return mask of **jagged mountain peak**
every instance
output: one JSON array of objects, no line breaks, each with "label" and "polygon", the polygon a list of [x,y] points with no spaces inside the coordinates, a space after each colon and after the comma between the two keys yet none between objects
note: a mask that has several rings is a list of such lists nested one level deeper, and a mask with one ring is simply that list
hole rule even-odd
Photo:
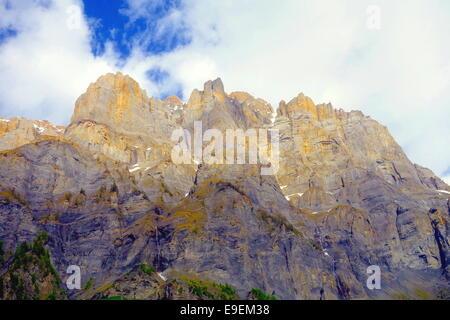
[{"label": "jagged mountain peak", "polygon": [[[154,287],[167,277],[167,286],[181,274],[189,274],[232,285],[241,297],[247,297],[250,288],[261,288],[283,299],[339,299],[390,298],[405,294],[414,298],[414,290],[434,294],[434,284],[446,284],[443,278],[449,274],[448,222],[450,189],[429,170],[412,164],[384,126],[358,112],[336,111],[331,104],[316,104],[302,93],[288,102],[281,101],[277,121],[270,104],[245,92],[226,93],[220,79],[206,82],[202,91],[194,90],[187,105],[174,95],[164,100],[148,98],[137,82],[125,75],[118,73],[101,76],[77,101],[72,121],[59,140],[39,133],[46,123],[0,118],[0,145],[14,150],[2,150],[0,158],[0,236],[6,250],[13,252],[19,241],[31,241],[42,228],[49,234],[49,247],[56,272],[66,276],[67,265],[79,265],[83,271],[83,279],[91,281],[92,289],[80,290],[78,297],[97,298],[122,295],[128,298],[154,297]],[[175,163],[170,156],[175,142],[171,140],[172,132],[181,127],[191,131],[195,120],[202,120],[203,129],[269,128],[279,132],[279,169],[274,175],[261,176],[259,164],[237,164]],[[372,291],[366,288],[366,270],[369,265],[379,265],[383,273],[383,284],[389,282],[387,291]],[[151,267],[156,271],[154,281],[147,282]],[[126,277],[128,285],[123,291],[120,284]]]},{"label": "jagged mountain peak", "polygon": [[247,92],[241,91],[236,91],[229,94],[230,97],[235,99],[240,103],[242,103],[247,100],[251,100],[255,99],[254,96],[253,96]]},{"label": "jagged mountain peak", "polygon": [[196,89],[193,90],[187,104],[190,106],[194,106],[199,104],[203,102],[207,102],[216,101],[223,103],[226,101],[227,95],[225,92],[224,86],[222,81],[219,77],[218,79],[208,81],[204,83],[203,91]]},{"label": "jagged mountain peak", "polygon": [[215,92],[225,93],[224,86],[224,85],[220,77],[219,77],[214,80],[208,80],[204,85],[204,92],[210,92],[208,91]]},{"label": "jagged mountain peak", "polygon": [[111,124],[117,125],[123,122],[128,122],[138,115],[142,113],[142,111],[149,102],[146,91],[142,89],[136,81],[128,76],[119,72],[114,74],[110,73],[100,77],[96,82],[90,85],[85,93],[80,96],[76,102],[75,109],[71,119],[71,123],[75,123],[83,120],[92,120],[107,124]]},{"label": "jagged mountain peak", "polygon": [[127,74],[123,74],[122,72],[117,72],[115,73],[108,73],[101,76],[96,80],[94,84],[99,85],[106,84],[125,83],[129,82],[132,83],[137,83],[137,81]]},{"label": "jagged mountain peak", "polygon": [[172,96],[168,96],[165,100],[164,98],[164,102],[168,103],[169,105],[180,106],[184,104],[179,97],[175,95],[170,95]]},{"label": "jagged mountain peak", "polygon": [[[346,112],[340,108],[339,110],[335,109],[331,103],[325,103],[315,104],[313,99],[301,92],[297,96],[293,98],[288,102],[281,100],[279,104],[278,112],[278,116],[283,116],[292,119],[298,119],[305,116],[315,120],[323,120],[336,118],[337,114],[344,114],[347,116],[349,116],[351,112]],[[359,111],[361,117],[365,116]]]}]

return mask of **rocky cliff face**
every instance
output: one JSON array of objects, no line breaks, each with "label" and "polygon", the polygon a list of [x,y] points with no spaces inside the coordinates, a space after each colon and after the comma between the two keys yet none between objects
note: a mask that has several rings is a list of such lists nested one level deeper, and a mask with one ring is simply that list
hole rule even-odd
[{"label": "rocky cliff face", "polygon": [[9,119],[0,119],[0,151],[12,149],[16,148],[22,145],[48,137],[62,137],[65,128],[61,126],[53,126],[50,122],[46,121],[30,120],[22,118],[13,118]]},{"label": "rocky cliff face", "polygon": [[[388,298],[448,298],[450,188],[429,170],[411,163],[385,127],[358,111],[346,112],[329,105],[317,105],[302,93],[287,103],[281,102],[276,113],[268,103],[245,92],[226,93],[220,79],[207,82],[202,91],[194,90],[186,104],[175,96],[162,100],[149,97],[132,78],[119,73],[104,75],[77,100],[71,122],[66,128],[55,127],[48,123],[21,119],[0,120],[0,218],[1,261],[0,295],[4,298],[24,297],[13,290],[11,279],[21,277],[23,286],[31,286],[30,276],[13,268],[18,258],[14,253],[22,242],[33,243],[43,231],[49,236],[46,243],[60,288],[65,288],[66,270],[70,264],[81,267],[83,288],[66,292],[71,299],[93,299],[113,297],[154,299],[169,298],[219,299],[224,298],[335,299]],[[176,142],[171,139],[173,131],[180,127],[191,130],[199,119],[205,129],[278,129],[280,134],[280,168],[275,175],[261,175],[260,164],[225,165],[197,163],[177,164],[172,161],[171,152]],[[381,268],[382,286],[381,290],[369,290],[366,285],[367,266],[376,265]],[[48,289],[37,297],[66,297],[59,290]],[[42,284],[55,283],[46,272],[36,282]]]}]

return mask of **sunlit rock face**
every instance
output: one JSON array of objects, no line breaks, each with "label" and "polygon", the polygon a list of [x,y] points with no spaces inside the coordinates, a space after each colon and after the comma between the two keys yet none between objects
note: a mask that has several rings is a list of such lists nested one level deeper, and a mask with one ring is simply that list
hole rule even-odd
[{"label": "sunlit rock face", "polygon": [[152,98],[148,98],[146,92],[139,87],[138,83],[129,77],[119,73],[105,75],[89,86],[86,92],[77,100],[74,113],[67,131],[66,135],[70,140],[74,140],[89,146],[93,150],[102,152],[114,159],[130,163],[150,158],[150,148],[170,142],[170,136],[176,125],[177,115],[172,114],[172,108],[177,104],[177,100],[171,99],[164,101]]},{"label": "sunlit rock face", "polygon": [[[227,93],[221,79],[206,82],[202,90],[194,90],[186,103],[173,95],[164,100],[152,98],[129,76],[118,73],[102,76],[77,100],[72,118],[67,127],[57,127],[48,122],[20,119],[0,119],[0,238],[3,242],[3,252],[14,251],[20,241],[32,242],[40,230],[46,230],[52,262],[63,279],[68,265],[79,265],[82,271],[84,289],[68,295],[74,299],[93,299],[115,296],[130,298],[161,299],[221,297],[220,293],[202,296],[190,291],[188,283],[195,281],[217,289],[214,283],[229,284],[240,298],[252,298],[251,289],[257,289],[281,299],[445,298],[448,293],[450,188],[430,170],[412,163],[386,129],[376,121],[358,111],[347,112],[336,109],[330,104],[316,104],[302,93],[287,103],[282,101],[276,111],[264,100],[242,91]],[[173,131],[180,128],[193,132],[197,120],[202,122],[202,133],[211,128],[224,133],[228,129],[257,129],[278,130],[280,139],[279,169],[275,175],[261,175],[261,164],[207,164],[192,160],[182,164],[172,161],[172,150],[178,142],[171,139]],[[383,286],[380,290],[369,290],[366,285],[367,268],[372,265],[380,266]],[[14,297],[10,287],[2,298]],[[9,270],[6,264],[0,270]]]},{"label": "sunlit rock face", "polygon": [[28,143],[47,137],[53,137],[57,138],[62,136],[65,128],[62,126],[55,126],[48,121],[31,120],[23,118],[0,118],[0,151],[5,150],[13,149]]}]

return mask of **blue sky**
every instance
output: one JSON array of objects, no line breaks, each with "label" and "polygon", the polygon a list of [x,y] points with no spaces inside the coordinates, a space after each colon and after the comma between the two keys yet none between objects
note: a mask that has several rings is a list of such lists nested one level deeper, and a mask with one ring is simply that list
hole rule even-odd
[{"label": "blue sky", "polygon": [[163,97],[174,93],[186,101],[194,88],[201,88],[207,80],[221,77],[228,92],[242,90],[265,99],[277,108],[279,100],[290,100],[302,91],[317,103],[330,102],[337,108],[348,110],[357,109],[386,125],[413,161],[428,167],[450,180],[450,58],[450,0],[416,0],[402,1],[380,0],[279,0],[39,0],[0,0],[0,117],[22,116],[37,119],[47,119],[59,124],[68,124],[76,99],[103,73],[121,71],[135,78],[150,96]]},{"label": "blue sky", "polygon": [[128,58],[133,46],[138,45],[144,48],[147,53],[152,54],[159,54],[173,50],[180,46],[189,44],[190,39],[186,31],[181,28],[177,28],[174,33],[172,29],[157,35],[158,21],[169,14],[170,12],[181,8],[181,1],[176,0],[160,1],[151,1],[142,7],[142,15],[137,17],[129,14],[130,6],[126,1],[96,0],[83,0],[84,12],[91,21],[93,33],[92,46],[93,55],[102,55],[105,50],[105,44],[109,41],[114,43],[115,48],[120,54],[120,58],[124,59]]},{"label": "blue sky", "polygon": [[91,42],[93,55],[102,55],[105,50],[105,43],[112,40],[115,44],[117,49],[121,54],[123,58],[127,57],[130,52],[130,47],[125,40],[132,34],[144,29],[144,23],[142,22],[131,25],[131,28],[126,28],[129,18],[119,12],[127,7],[125,3],[121,1],[99,0],[95,1],[83,0],[84,12],[89,19],[92,19],[92,24],[93,38]]},{"label": "blue sky", "polygon": [[[83,10],[92,31],[91,48],[93,56],[100,56],[104,55],[108,43],[112,44],[118,56],[118,67],[122,66],[132,53],[133,48],[138,47],[147,55],[160,55],[172,51],[189,44],[191,40],[187,29],[180,24],[175,27],[161,28],[159,22],[174,11],[183,9],[181,0],[149,1],[139,6],[139,15],[131,13],[133,6],[126,1],[117,0],[113,1],[107,0],[83,0]],[[146,77],[157,86],[163,86],[165,81],[169,78],[170,74],[159,67],[153,67],[146,71]],[[163,98],[174,93],[183,99],[182,85],[178,85],[170,91],[161,90],[157,97]]]}]

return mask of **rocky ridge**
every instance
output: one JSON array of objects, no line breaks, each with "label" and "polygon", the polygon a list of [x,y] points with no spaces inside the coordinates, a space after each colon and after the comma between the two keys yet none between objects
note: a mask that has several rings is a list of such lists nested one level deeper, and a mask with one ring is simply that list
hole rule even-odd
[{"label": "rocky ridge", "polygon": [[[108,297],[139,298],[219,298],[221,294],[234,292],[233,297],[250,298],[257,289],[281,299],[445,298],[448,291],[450,187],[429,170],[411,162],[384,126],[357,111],[347,112],[335,109],[331,104],[316,104],[302,93],[287,103],[282,101],[276,113],[268,103],[245,92],[226,93],[221,79],[205,83],[203,90],[194,90],[186,104],[174,95],[164,100],[149,97],[132,78],[119,73],[102,76],[78,99],[68,127],[54,127],[50,123],[21,119],[2,119],[0,124],[0,238],[5,249],[13,252],[20,242],[32,242],[40,230],[46,231],[53,264],[63,279],[68,265],[79,265],[82,270],[84,290],[68,292],[70,298],[103,298]],[[190,130],[199,119],[205,128],[228,129],[271,128],[280,131],[280,168],[275,176],[261,176],[259,165],[228,165],[176,164],[171,161],[172,132],[180,127]],[[381,266],[383,286],[381,290],[368,290],[366,268],[371,265]],[[135,271],[140,264],[151,266],[151,274]],[[210,288],[208,293],[198,294],[198,286]],[[5,266],[3,277],[10,279]]]}]

